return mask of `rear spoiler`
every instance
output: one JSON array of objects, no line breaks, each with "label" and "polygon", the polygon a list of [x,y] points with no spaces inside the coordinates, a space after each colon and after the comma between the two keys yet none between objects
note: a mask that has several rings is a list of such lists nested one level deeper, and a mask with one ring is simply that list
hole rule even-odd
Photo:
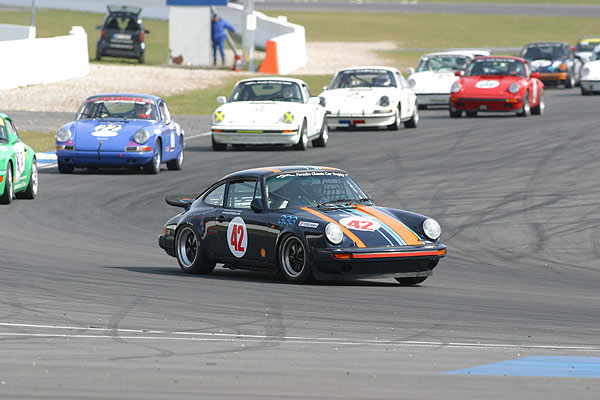
[{"label": "rear spoiler", "polygon": [[168,195],[165,199],[166,203],[172,206],[186,208],[194,202],[196,198],[198,198],[200,194],[196,193],[194,194],[188,194]]},{"label": "rear spoiler", "polygon": [[142,8],[122,5],[107,5],[107,10],[108,8],[109,13],[119,13],[132,14],[138,17],[142,10]]}]

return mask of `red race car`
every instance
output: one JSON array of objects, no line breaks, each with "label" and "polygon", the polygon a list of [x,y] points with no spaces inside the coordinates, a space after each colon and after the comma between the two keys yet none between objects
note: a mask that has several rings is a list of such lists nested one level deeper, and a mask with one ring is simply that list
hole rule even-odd
[{"label": "red race car", "polygon": [[517,57],[501,56],[475,57],[469,64],[464,74],[456,73],[460,78],[451,86],[449,117],[460,118],[464,110],[469,118],[476,116],[478,112],[516,112],[518,116],[526,116],[530,114],[542,115],[545,107],[544,98],[544,86],[537,72],[532,73],[530,67],[525,59]]}]

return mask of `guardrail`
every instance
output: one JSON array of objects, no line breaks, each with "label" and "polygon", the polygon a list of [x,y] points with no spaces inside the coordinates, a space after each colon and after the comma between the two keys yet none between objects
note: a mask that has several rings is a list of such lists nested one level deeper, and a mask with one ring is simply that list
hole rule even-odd
[{"label": "guardrail", "polygon": [[5,90],[35,84],[56,82],[83,76],[89,74],[89,60],[87,42],[87,34],[81,26],[73,26],[68,35],[50,38],[27,39],[21,40],[0,41],[0,54],[4,54],[11,61],[0,63],[0,90]]}]

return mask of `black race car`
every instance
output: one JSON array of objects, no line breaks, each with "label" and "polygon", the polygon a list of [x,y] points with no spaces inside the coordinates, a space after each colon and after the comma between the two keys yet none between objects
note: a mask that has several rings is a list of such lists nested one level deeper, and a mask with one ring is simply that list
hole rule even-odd
[{"label": "black race car", "polygon": [[261,167],[227,175],[199,195],[189,196],[166,196],[167,204],[186,208],[183,212],[169,220],[164,227],[164,234],[159,237],[159,244],[169,255],[176,257],[183,271],[195,274],[206,274],[212,272],[217,263],[223,263],[226,268],[254,269],[280,271],[287,280],[294,283],[303,283],[312,279],[332,279],[378,277],[393,277],[402,285],[414,285],[423,282],[446,254],[446,247],[440,243],[441,227],[435,220],[422,215],[400,210],[375,206],[368,195],[343,171],[335,168],[305,166]]},{"label": "black race car", "polygon": [[575,57],[569,44],[562,42],[535,42],[526,44],[522,49],[520,56],[527,60],[532,69],[532,72],[538,72],[543,83],[547,85],[558,85],[562,84],[567,88],[571,88],[580,83],[579,82],[580,69],[583,63],[579,58]]},{"label": "black race car", "polygon": [[145,57],[146,45],[144,41],[144,35],[150,32],[144,29],[142,19],[140,18],[141,8],[137,7],[121,6],[107,6],[108,14],[105,18],[102,26],[98,26],[97,29],[101,29],[101,36],[97,43],[96,60],[100,60],[104,56],[111,56],[138,59],[140,63],[144,63]]}]

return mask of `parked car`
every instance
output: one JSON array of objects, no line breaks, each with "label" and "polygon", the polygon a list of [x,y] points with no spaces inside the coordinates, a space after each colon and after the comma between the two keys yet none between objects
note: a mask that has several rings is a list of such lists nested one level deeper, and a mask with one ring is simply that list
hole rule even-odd
[{"label": "parked car", "polygon": [[600,92],[600,44],[594,48],[589,62],[585,63],[581,70],[580,79],[580,83],[581,91],[582,95],[586,95]]},{"label": "parked car", "polygon": [[4,114],[0,113],[0,203],[5,204],[11,203],[14,197],[29,199],[33,199],[37,195],[38,187],[38,174],[36,158],[36,153],[31,147],[22,142],[14,125],[12,118]]},{"label": "parked car", "polygon": [[592,55],[596,46],[600,45],[600,36],[586,36],[579,39],[575,46],[574,51],[574,55],[580,59],[583,64],[591,60]]},{"label": "parked car", "polygon": [[96,28],[101,30],[100,37],[97,43],[96,60],[100,60],[104,56],[131,58],[137,59],[142,64],[145,60],[145,54],[146,50],[145,35],[150,32],[144,28],[140,14],[142,9],[138,7],[122,6],[107,5],[108,13],[103,22],[102,26]]},{"label": "parked car", "polygon": [[422,56],[417,66],[416,71],[413,67],[406,70],[409,75],[407,79],[410,86],[416,94],[418,99],[418,107],[423,110],[429,106],[444,107],[448,107],[451,86],[459,78],[455,75],[455,71],[464,71],[469,61],[473,58],[479,56],[489,56],[492,51],[484,49],[455,49],[442,52],[429,53]]},{"label": "parked car", "polygon": [[161,164],[165,162],[169,170],[181,170],[184,161],[185,139],[185,132],[178,123],[174,121],[164,100],[158,97],[144,94],[116,94],[95,94],[84,101],[76,115],[75,120],[62,126],[56,133],[56,153],[58,160],[58,170],[62,173],[72,173],[76,167],[98,168],[103,167],[116,167],[143,168],[147,174],[157,174],[160,170]]},{"label": "parked car", "polygon": [[540,115],[545,110],[544,91],[544,84],[540,81],[538,72],[532,72],[526,60],[516,57],[478,57],[472,60],[461,78],[452,85],[450,100],[450,117],[459,118],[464,110],[468,117],[474,117],[480,112],[515,112],[519,116],[526,116],[530,113]]},{"label": "parked car", "polygon": [[302,80],[283,77],[260,77],[241,80],[235,86],[228,101],[225,96],[219,96],[217,100],[220,105],[213,114],[211,131],[212,135],[212,148],[216,151],[226,150],[227,146],[241,147],[249,145],[290,145],[296,150],[305,150],[311,140],[313,147],[325,147],[328,140],[328,130],[325,118],[325,110],[318,97],[311,97],[308,85]]},{"label": "parked car", "polygon": [[345,68],[338,71],[329,85],[319,96],[325,99],[327,114],[327,123],[330,128],[386,128],[392,130],[398,130],[403,123],[406,128],[416,128],[419,121],[417,102],[417,96],[401,73],[395,68],[375,66]]},{"label": "parked car", "polygon": [[574,56],[573,52],[569,44],[562,42],[534,42],[525,45],[522,49],[520,56],[528,61],[531,66],[533,72],[539,72],[541,80],[548,85],[563,85],[567,88],[575,87],[579,82],[580,69],[582,65],[581,60]]},{"label": "parked car", "polygon": [[402,285],[414,285],[425,281],[446,254],[446,246],[440,243],[441,229],[439,223],[423,215],[391,208],[375,206],[369,196],[343,171],[337,168],[306,166],[284,166],[255,168],[229,174],[208,187],[201,195],[166,196],[167,203],[185,209],[165,224],[163,234],[159,236],[159,245],[169,255],[176,258],[183,272],[194,274],[207,274],[214,270],[216,263],[223,263],[226,268],[254,269],[281,272],[286,280],[293,283],[304,283],[313,279],[347,279],[369,277],[393,277]]}]

